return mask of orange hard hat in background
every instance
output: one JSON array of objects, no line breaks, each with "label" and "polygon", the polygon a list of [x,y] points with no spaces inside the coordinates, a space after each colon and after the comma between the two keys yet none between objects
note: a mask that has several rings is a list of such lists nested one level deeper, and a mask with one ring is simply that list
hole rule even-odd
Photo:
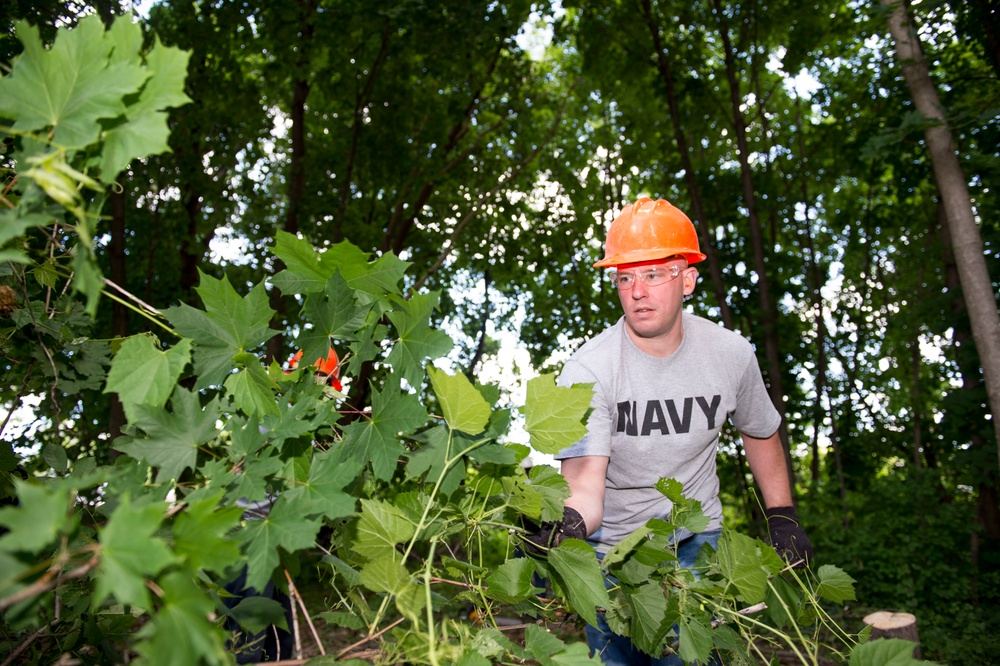
[{"label": "orange hard hat in background", "polygon": [[681,211],[665,200],[661,199],[655,201],[647,197],[640,197],[632,204],[627,205],[611,224],[608,231],[605,250],[605,257],[593,266],[598,267],[610,267],[665,258],[678,255],[686,258],[690,265],[702,261],[707,257],[700,250],[697,233],[691,220]]},{"label": "orange hard hat in background", "polygon": [[[339,380],[339,358],[335,350],[331,347],[328,352],[326,358],[319,358],[313,364],[317,369],[317,375],[325,376],[329,385],[338,391],[342,391],[342,385]],[[295,370],[298,366],[304,353],[300,349],[289,361],[289,370]]]}]

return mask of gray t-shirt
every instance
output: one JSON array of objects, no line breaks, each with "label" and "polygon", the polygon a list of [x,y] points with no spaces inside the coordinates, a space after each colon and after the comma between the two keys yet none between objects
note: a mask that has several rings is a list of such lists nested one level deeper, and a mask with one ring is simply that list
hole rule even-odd
[{"label": "gray t-shirt", "polygon": [[727,416],[741,433],[757,438],[767,438],[776,432],[782,419],[770,400],[750,343],[742,336],[688,312],[683,313],[683,341],[675,353],[662,359],[641,352],[627,335],[624,318],[582,346],[566,363],[557,384],[594,383],[593,411],[587,423],[588,435],[555,457],[561,459],[584,456],[609,456],[603,524],[588,540],[601,552],[609,549],[651,518],[669,518],[671,502],[652,486],[661,478],[674,478],[682,483],[685,496],[700,501],[705,514],[711,519],[708,529],[719,528],[723,522],[716,465],[716,449],[720,432]]}]

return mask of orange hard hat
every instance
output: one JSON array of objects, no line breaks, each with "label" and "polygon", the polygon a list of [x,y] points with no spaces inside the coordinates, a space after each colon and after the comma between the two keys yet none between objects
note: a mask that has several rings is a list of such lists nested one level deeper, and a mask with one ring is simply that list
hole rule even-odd
[{"label": "orange hard hat", "polygon": [[[342,386],[339,380],[339,358],[335,350],[331,347],[328,352],[326,358],[319,358],[313,364],[317,369],[317,374],[328,377],[327,383],[338,391],[342,391]],[[303,355],[302,350],[299,350],[289,361],[289,370],[296,370]]]},{"label": "orange hard hat", "polygon": [[661,199],[655,201],[647,197],[640,197],[632,204],[627,205],[611,224],[607,235],[605,257],[593,266],[598,267],[610,267],[659,259],[680,255],[686,258],[690,265],[704,260],[706,256],[700,251],[697,233],[691,220],[681,211],[665,200]]}]

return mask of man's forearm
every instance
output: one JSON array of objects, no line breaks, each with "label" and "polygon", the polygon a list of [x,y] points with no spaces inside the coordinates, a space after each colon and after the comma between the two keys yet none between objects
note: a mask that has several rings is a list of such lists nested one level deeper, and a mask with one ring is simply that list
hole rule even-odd
[{"label": "man's forearm", "polygon": [[599,456],[587,456],[562,460],[561,471],[571,490],[571,495],[566,501],[566,505],[576,510],[584,518],[588,536],[599,528],[603,520],[603,510],[608,458]]},{"label": "man's forearm", "polygon": [[741,434],[748,463],[763,497],[766,508],[792,506],[792,496],[789,477],[781,443],[777,433],[767,438],[760,439]]}]

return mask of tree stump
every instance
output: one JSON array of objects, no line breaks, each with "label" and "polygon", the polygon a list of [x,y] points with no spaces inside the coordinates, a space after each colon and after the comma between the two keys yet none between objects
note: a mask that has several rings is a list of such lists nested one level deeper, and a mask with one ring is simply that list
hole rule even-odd
[{"label": "tree stump", "polygon": [[921,659],[916,618],[913,614],[902,612],[878,611],[864,617],[863,622],[867,625],[872,626],[871,638],[898,638],[915,643],[914,658]]}]

